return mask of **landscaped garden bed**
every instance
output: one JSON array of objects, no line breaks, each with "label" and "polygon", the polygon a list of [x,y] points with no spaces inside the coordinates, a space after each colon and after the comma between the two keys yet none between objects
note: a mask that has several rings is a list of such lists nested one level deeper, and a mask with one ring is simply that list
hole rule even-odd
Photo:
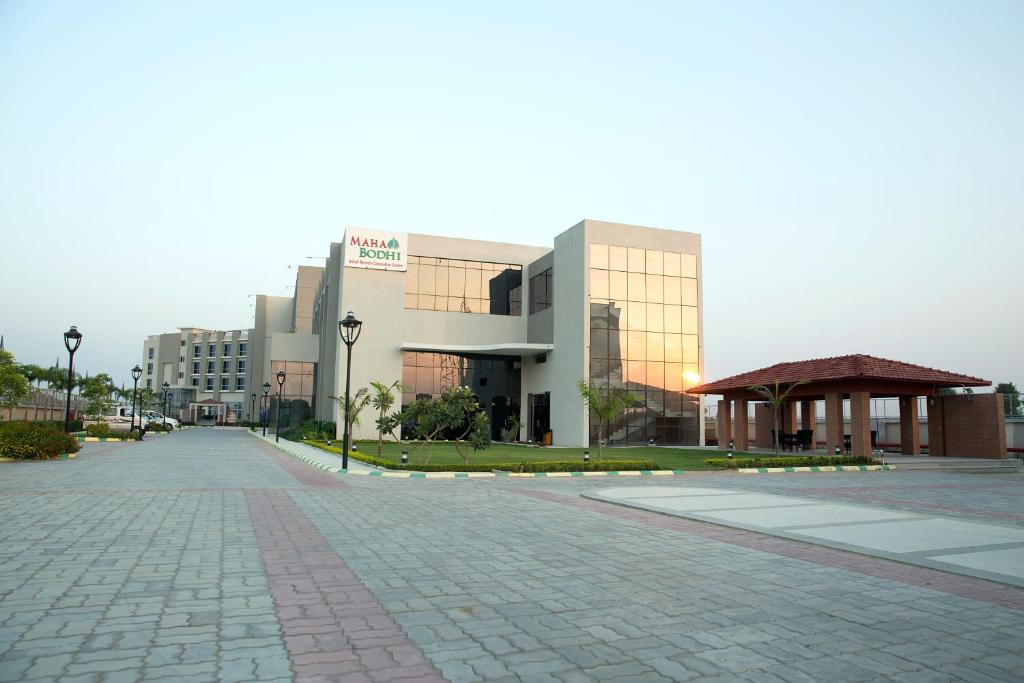
[{"label": "landscaped garden bed", "polygon": [[872,458],[865,456],[822,456],[808,455],[806,456],[765,456],[734,458],[712,458],[704,460],[706,464],[715,468],[737,469],[756,468],[778,468],[862,465],[874,464]]},{"label": "landscaped garden bed", "polygon": [[13,421],[0,424],[0,458],[20,460],[44,460],[72,456],[80,450],[78,439],[62,431],[51,424],[39,422]]}]

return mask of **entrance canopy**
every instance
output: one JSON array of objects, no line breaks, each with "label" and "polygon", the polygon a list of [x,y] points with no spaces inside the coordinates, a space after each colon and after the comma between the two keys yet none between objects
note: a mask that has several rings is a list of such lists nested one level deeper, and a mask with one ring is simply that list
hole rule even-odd
[{"label": "entrance canopy", "polygon": [[812,400],[823,400],[828,393],[848,394],[852,392],[868,392],[872,397],[935,396],[943,388],[991,386],[991,382],[980,378],[862,354],[782,363],[740,374],[688,389],[690,394],[720,394],[732,399],[763,400],[763,395],[750,391],[749,386],[762,385],[772,388],[777,381],[785,390],[793,382],[804,381],[808,382],[795,388],[789,395],[793,399]]}]

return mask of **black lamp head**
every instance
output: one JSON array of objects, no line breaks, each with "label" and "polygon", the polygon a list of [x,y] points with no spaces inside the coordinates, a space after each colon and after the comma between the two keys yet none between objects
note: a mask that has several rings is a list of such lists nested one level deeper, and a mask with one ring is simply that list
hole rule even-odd
[{"label": "black lamp head", "polygon": [[339,331],[344,342],[348,345],[354,344],[360,335],[362,322],[356,318],[353,312],[349,311],[344,319],[339,322]]},{"label": "black lamp head", "polygon": [[165,382],[162,385],[162,386],[165,391],[169,390],[170,386],[169,383]]},{"label": "black lamp head", "polygon": [[142,368],[137,365],[132,369],[131,374],[134,380],[137,381],[139,380],[142,374]]},{"label": "black lamp head", "polygon": [[79,347],[83,335],[78,331],[76,326],[72,325],[68,331],[64,333],[64,340],[67,350],[72,353]]},{"label": "black lamp head", "polygon": [[269,393],[271,386],[268,382],[265,382],[262,386],[263,394],[265,395],[269,394]]},{"label": "black lamp head", "polygon": [[286,378],[286,374],[283,370],[279,370],[276,376],[279,387],[282,386]]}]

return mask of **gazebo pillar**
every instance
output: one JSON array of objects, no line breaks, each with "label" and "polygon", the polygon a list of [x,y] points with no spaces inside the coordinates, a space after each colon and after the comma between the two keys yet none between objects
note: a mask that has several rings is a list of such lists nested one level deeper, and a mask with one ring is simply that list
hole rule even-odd
[{"label": "gazebo pillar", "polygon": [[781,408],[780,423],[780,430],[785,434],[794,434],[797,429],[796,402],[791,400],[785,402]]},{"label": "gazebo pillar", "polygon": [[718,411],[716,423],[718,446],[718,450],[723,450],[728,448],[728,443],[731,438],[731,416],[730,411],[731,401],[727,400],[718,400]]},{"label": "gazebo pillar", "polygon": [[801,430],[809,430],[812,432],[811,445],[811,450],[814,450],[816,446],[816,439],[815,434],[817,420],[816,419],[816,402],[812,400],[801,401]]},{"label": "gazebo pillar", "polygon": [[733,421],[734,436],[735,448],[740,451],[746,451],[749,447],[749,435],[748,402],[746,399],[738,399],[734,401],[734,407],[735,413]]},{"label": "gazebo pillar", "polygon": [[917,397],[913,396],[899,396],[900,419],[901,453],[907,455],[921,455],[918,407]]},{"label": "gazebo pillar", "polygon": [[850,393],[851,411],[851,436],[852,456],[864,456],[871,455],[870,426],[870,393],[865,391],[855,391]]},{"label": "gazebo pillar", "polygon": [[843,438],[844,434],[843,427],[844,422],[843,417],[843,398],[842,394],[836,393],[825,393],[826,446],[826,450],[831,453],[834,448],[843,448]]},{"label": "gazebo pillar", "polygon": [[771,432],[774,424],[773,409],[766,403],[759,401],[755,403],[755,429],[756,445],[761,448],[773,448],[772,436]]}]

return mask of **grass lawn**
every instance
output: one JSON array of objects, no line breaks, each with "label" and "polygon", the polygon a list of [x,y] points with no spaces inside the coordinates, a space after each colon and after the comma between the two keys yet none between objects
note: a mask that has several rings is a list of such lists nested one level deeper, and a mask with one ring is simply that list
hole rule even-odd
[{"label": "grass lawn", "polygon": [[[663,469],[700,470],[723,470],[704,464],[705,459],[723,457],[725,452],[713,449],[648,447],[615,447],[603,449],[603,459],[616,461],[627,460],[644,461],[653,460]],[[506,463],[560,461],[583,461],[583,448],[541,448],[492,443],[489,449],[478,451],[470,451],[470,463]],[[452,443],[442,443],[433,444],[429,464],[460,464],[464,461]],[[383,458],[397,463],[400,459],[402,445],[394,442],[384,442]],[[413,442],[408,447],[410,464],[422,463],[428,449]],[[358,451],[376,456],[376,441],[357,441]],[[592,461],[597,459],[597,449],[589,449]],[[753,456],[759,455],[735,452],[735,457]]]}]

